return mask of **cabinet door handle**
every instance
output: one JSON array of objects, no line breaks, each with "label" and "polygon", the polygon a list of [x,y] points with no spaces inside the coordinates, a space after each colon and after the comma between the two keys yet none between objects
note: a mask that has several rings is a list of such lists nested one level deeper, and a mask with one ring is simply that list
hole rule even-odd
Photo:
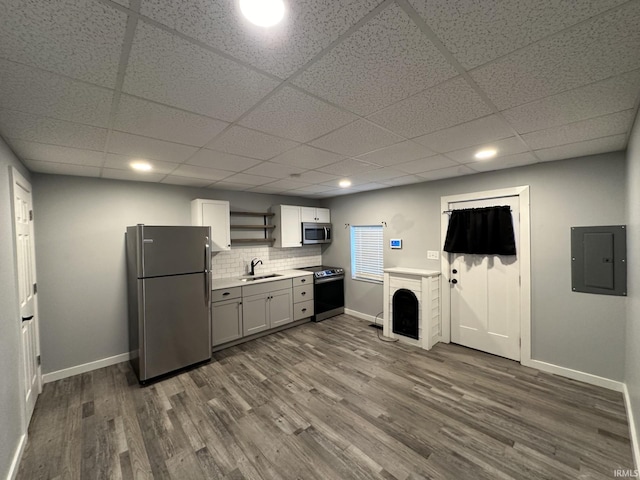
[{"label": "cabinet door handle", "polygon": [[307,308],[303,308],[302,311],[302,312],[306,312]]},{"label": "cabinet door handle", "polygon": [[303,296],[306,295],[306,292],[301,292],[302,297]]},{"label": "cabinet door handle", "polygon": [[32,316],[24,317],[20,317],[22,318],[22,322],[28,321],[34,318],[34,315],[30,315]]},{"label": "cabinet door handle", "polygon": [[225,292],[224,291],[223,296],[227,296],[230,295],[230,292]]},{"label": "cabinet door handle", "polygon": [[301,283],[305,283],[306,281],[306,279],[302,279],[301,282]]}]

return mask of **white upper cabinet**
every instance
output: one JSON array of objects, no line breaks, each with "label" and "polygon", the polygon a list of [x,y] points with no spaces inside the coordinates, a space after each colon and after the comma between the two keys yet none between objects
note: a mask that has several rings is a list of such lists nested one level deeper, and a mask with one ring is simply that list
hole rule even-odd
[{"label": "white upper cabinet", "polygon": [[330,223],[330,210],[326,208],[312,207],[301,207],[301,222],[312,223]]},{"label": "white upper cabinet", "polygon": [[273,222],[275,226],[275,239],[274,246],[279,248],[298,247],[302,247],[301,212],[301,207],[288,205],[276,205],[271,208],[272,213],[274,213]]},{"label": "white upper cabinet", "polygon": [[229,202],[225,201],[204,199],[196,199],[191,202],[192,212],[192,225],[197,226],[211,226],[211,251],[221,251],[230,250],[231,246],[230,235],[230,209]]}]

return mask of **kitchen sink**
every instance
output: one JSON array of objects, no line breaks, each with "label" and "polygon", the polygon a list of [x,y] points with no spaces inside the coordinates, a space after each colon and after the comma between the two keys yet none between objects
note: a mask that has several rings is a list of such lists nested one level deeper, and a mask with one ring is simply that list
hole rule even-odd
[{"label": "kitchen sink", "polygon": [[243,282],[247,282],[265,279],[282,276],[283,275],[275,274],[270,274],[266,275],[248,277],[245,277],[238,279]]}]

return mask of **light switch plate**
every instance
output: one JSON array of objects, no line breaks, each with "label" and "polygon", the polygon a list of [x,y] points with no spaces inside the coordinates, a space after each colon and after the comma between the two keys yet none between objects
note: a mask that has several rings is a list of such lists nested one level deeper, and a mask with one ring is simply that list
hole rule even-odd
[{"label": "light switch plate", "polygon": [[427,254],[427,259],[439,260],[439,252],[437,251],[428,251]]}]

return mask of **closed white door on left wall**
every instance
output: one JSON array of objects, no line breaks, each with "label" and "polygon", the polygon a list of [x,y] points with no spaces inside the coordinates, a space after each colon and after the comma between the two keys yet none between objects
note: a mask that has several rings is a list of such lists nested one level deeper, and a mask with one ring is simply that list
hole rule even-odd
[{"label": "closed white door on left wall", "polygon": [[16,235],[17,263],[18,270],[20,317],[16,321],[20,322],[21,336],[22,366],[22,374],[24,386],[24,400],[26,411],[26,424],[30,421],[38,395],[41,391],[41,369],[39,359],[40,354],[37,303],[37,295],[35,261],[32,195],[31,185],[17,170],[13,169],[12,174],[13,180],[12,184],[14,205],[14,223]]}]

